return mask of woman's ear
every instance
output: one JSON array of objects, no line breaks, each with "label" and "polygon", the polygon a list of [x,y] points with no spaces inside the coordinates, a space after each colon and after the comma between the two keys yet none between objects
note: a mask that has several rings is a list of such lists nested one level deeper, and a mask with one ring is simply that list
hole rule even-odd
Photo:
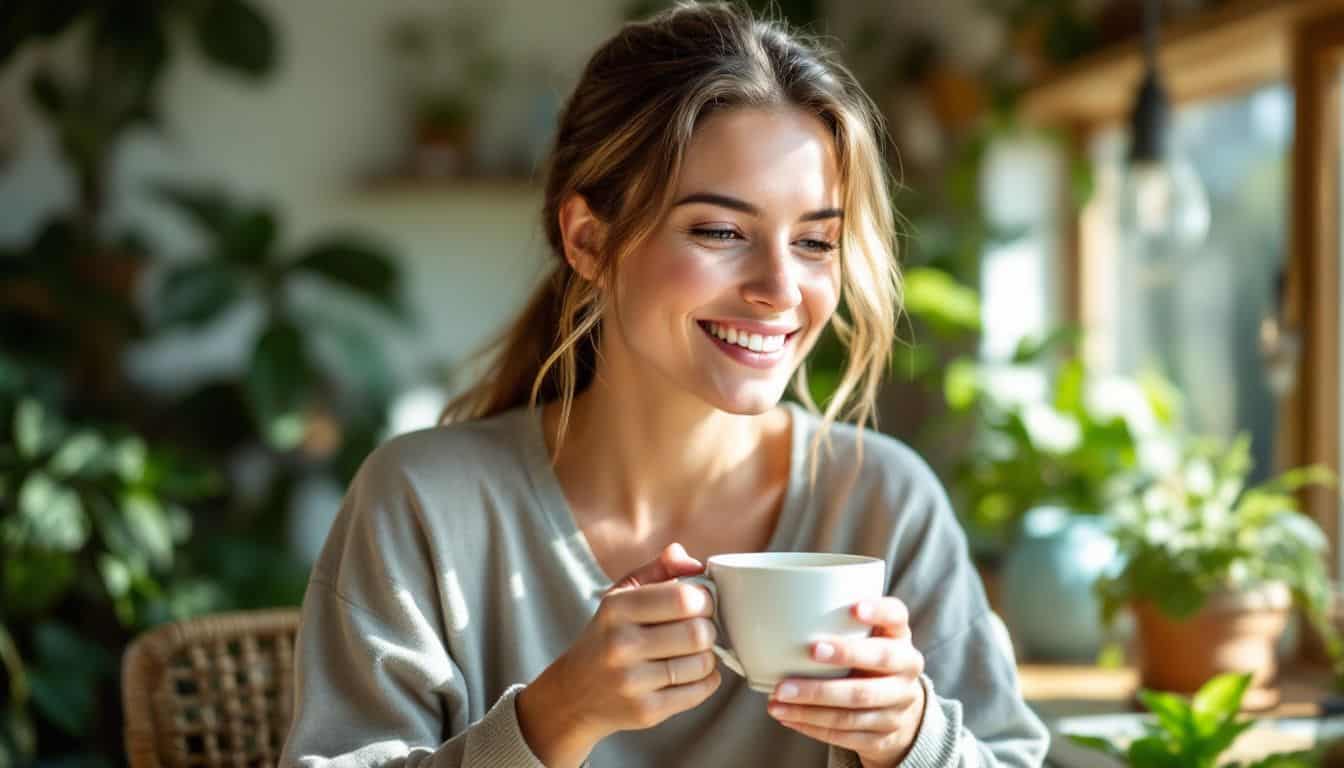
[{"label": "woman's ear", "polygon": [[561,206],[558,215],[566,261],[585,279],[591,282],[596,281],[599,274],[600,251],[605,233],[605,225],[590,209],[585,198],[578,194],[572,194]]}]

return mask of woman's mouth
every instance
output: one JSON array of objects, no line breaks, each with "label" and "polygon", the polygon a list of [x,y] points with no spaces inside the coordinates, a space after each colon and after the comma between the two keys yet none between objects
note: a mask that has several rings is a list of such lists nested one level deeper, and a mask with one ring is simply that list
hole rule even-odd
[{"label": "woman's mouth", "polygon": [[755,332],[725,324],[710,321],[696,321],[712,343],[728,356],[741,364],[760,369],[771,368],[787,357],[787,351],[791,348],[793,339],[798,335],[800,329],[785,333],[773,334]]}]

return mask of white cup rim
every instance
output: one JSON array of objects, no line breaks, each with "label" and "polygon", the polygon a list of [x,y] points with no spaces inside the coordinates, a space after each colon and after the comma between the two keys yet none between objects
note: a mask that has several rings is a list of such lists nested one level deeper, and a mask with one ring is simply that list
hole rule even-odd
[{"label": "white cup rim", "polygon": [[[708,559],[707,564],[739,570],[808,571],[848,568],[860,565],[879,563],[884,564],[882,559],[868,556],[843,553],[815,552],[744,552],[714,555]],[[808,559],[824,558],[830,562],[823,563],[807,562],[789,563],[790,557],[795,557],[799,560]]]}]

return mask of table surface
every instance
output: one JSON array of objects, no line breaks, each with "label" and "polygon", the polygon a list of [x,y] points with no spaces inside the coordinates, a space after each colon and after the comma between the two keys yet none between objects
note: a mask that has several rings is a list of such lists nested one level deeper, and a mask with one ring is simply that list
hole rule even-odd
[{"label": "table surface", "polygon": [[[1129,667],[1112,669],[1083,665],[1025,663],[1018,666],[1024,697],[1046,721],[1069,716],[1137,712],[1134,696],[1139,687],[1137,670]],[[1320,701],[1330,693],[1328,669],[1320,666],[1294,665],[1281,670],[1277,685],[1281,694],[1280,703],[1272,709],[1250,714],[1259,719],[1282,717],[1315,717],[1321,714]],[[1254,759],[1276,752],[1310,748],[1310,744],[1266,738],[1251,731],[1236,743],[1228,756],[1240,759]]]}]

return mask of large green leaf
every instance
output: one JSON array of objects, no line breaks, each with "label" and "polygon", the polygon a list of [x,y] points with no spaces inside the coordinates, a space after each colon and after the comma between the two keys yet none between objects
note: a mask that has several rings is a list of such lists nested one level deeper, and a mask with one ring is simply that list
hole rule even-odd
[{"label": "large green leaf", "polygon": [[948,328],[970,331],[979,330],[981,310],[978,294],[975,290],[958,282],[948,273],[938,269],[926,267],[918,267],[906,271],[904,278],[904,300],[906,309],[911,313]]},{"label": "large green leaf", "polygon": [[235,207],[228,197],[222,191],[213,188],[197,187],[172,183],[158,183],[151,187],[155,196],[175,207],[189,218],[206,233],[214,237],[219,237],[224,234],[237,214]]},{"label": "large green leaf", "polygon": [[1235,717],[1239,710],[1242,698],[1250,683],[1252,677],[1248,674],[1224,674],[1213,678],[1202,686],[1193,698],[1191,706],[1195,726],[1200,735],[1207,736],[1213,734],[1225,722]]},{"label": "large green leaf", "polygon": [[328,340],[335,354],[334,365],[326,367],[328,377],[337,381],[350,384],[368,397],[381,400],[391,396],[394,388],[392,370],[392,365],[387,356],[385,346],[375,334],[350,322],[328,318],[321,326],[323,337]]},{"label": "large green leaf", "polygon": [[157,499],[145,493],[131,493],[122,499],[121,509],[131,534],[156,568],[166,568],[171,565],[174,539],[170,521],[164,509]]},{"label": "large green leaf", "polygon": [[1190,707],[1181,697],[1172,694],[1145,690],[1141,690],[1138,695],[1139,699],[1156,717],[1158,725],[1177,742],[1186,742],[1195,736],[1194,724]]},{"label": "large green leaf", "polygon": [[232,221],[222,237],[215,244],[216,256],[227,262],[247,267],[259,267],[271,260],[271,253],[276,243],[278,231],[278,221],[275,213],[263,208],[255,208],[247,211]]},{"label": "large green leaf", "polygon": [[304,423],[304,410],[310,397],[313,380],[311,365],[299,330],[292,324],[281,321],[272,324],[257,341],[246,383],[246,388],[254,414],[262,433],[273,446],[285,451],[295,447],[302,438]]},{"label": "large green leaf", "polygon": [[75,738],[86,736],[95,709],[97,688],[100,682],[106,679],[114,667],[110,656],[105,649],[82,637],[66,626],[52,621],[37,626],[33,636],[37,663],[30,669],[33,700],[42,714]]},{"label": "large green leaf", "polygon": [[105,440],[96,432],[87,429],[78,431],[65,440],[56,451],[49,462],[48,467],[52,473],[60,477],[67,477],[94,474],[100,470],[106,459],[107,445]]},{"label": "large green leaf", "polygon": [[1198,768],[1183,763],[1180,756],[1172,752],[1160,738],[1154,737],[1144,737],[1131,742],[1128,749],[1129,764],[1137,768]]},{"label": "large green leaf", "polygon": [[400,293],[400,276],[394,261],[383,249],[354,237],[348,236],[325,241],[309,249],[292,266],[293,270],[317,275],[350,291],[382,308],[394,317],[403,318],[405,312]]},{"label": "large green leaf", "polygon": [[51,430],[48,413],[41,403],[31,398],[21,400],[15,410],[13,427],[15,444],[20,457],[31,460],[41,452],[50,441],[49,434]]},{"label": "large green leaf", "polygon": [[230,265],[213,261],[205,261],[176,266],[168,271],[161,286],[155,309],[159,322],[165,326],[199,327],[214,321],[240,297],[242,285],[235,271]]},{"label": "large green leaf", "polygon": [[6,616],[29,617],[41,614],[62,598],[73,584],[76,574],[75,555],[63,552],[26,551],[13,554],[7,553],[0,567],[0,594],[4,599],[4,612]]},{"label": "large green leaf", "polygon": [[57,482],[44,473],[34,472],[26,479],[19,492],[18,499],[19,515],[23,525],[23,536],[28,545],[39,549],[73,551],[80,549],[87,540],[90,526],[79,496],[75,490]]},{"label": "large green leaf", "polygon": [[252,4],[241,0],[207,0],[204,9],[196,20],[196,39],[204,54],[217,65],[249,78],[260,79],[273,71],[277,56],[277,42],[270,24],[264,15]]}]

